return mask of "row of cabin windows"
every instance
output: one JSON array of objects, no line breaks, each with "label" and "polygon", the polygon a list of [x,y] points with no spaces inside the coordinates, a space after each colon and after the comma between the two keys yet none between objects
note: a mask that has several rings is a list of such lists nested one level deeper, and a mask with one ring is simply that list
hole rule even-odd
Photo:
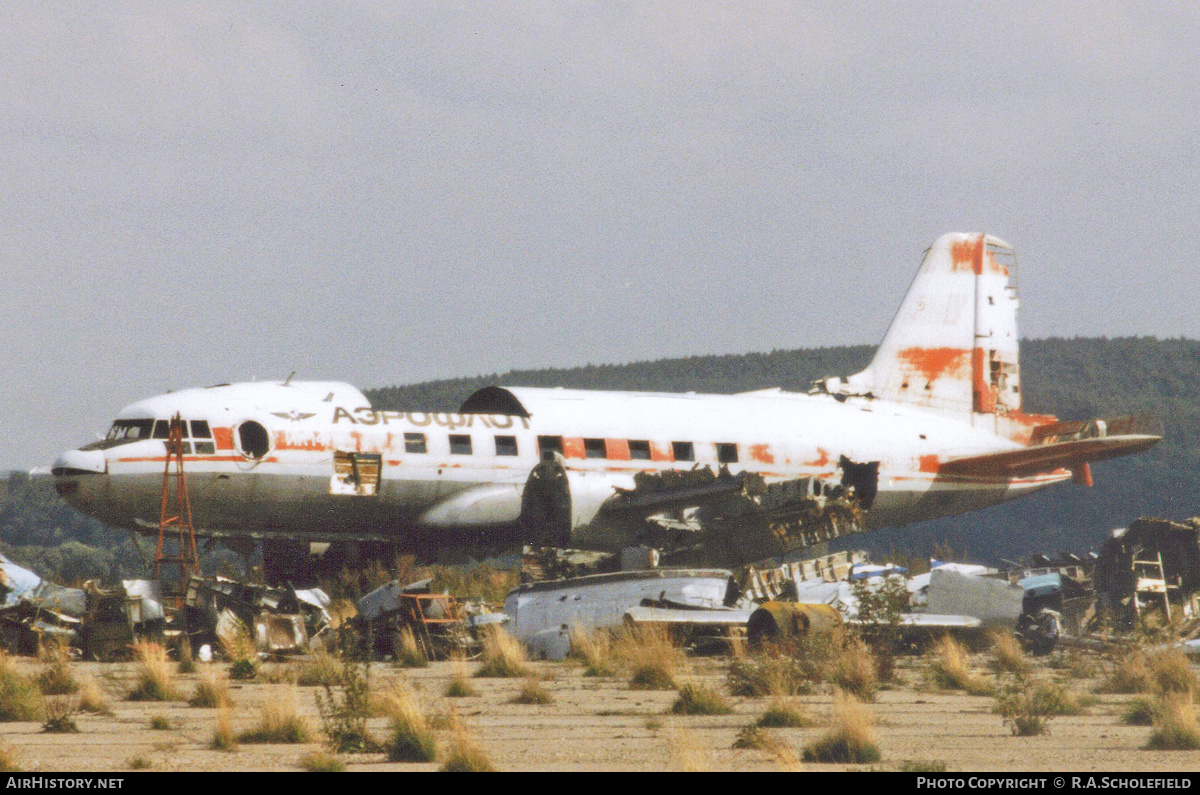
[{"label": "row of cabin windows", "polygon": [[[151,438],[165,440],[169,437],[170,420],[132,419],[134,420],[116,420],[106,436],[106,443],[114,444]],[[214,454],[216,450],[211,431],[207,421],[200,420],[182,421],[183,451],[184,455],[191,455],[194,449],[196,454]]]},{"label": "row of cabin windows", "polygon": [[[616,458],[605,439],[592,439],[584,438],[585,458]],[[546,459],[552,457],[554,453],[563,454],[563,436],[538,436],[539,458]],[[449,434],[450,453],[454,455],[469,455],[473,453],[472,436],[465,434]],[[494,439],[496,456],[518,456],[518,444],[515,436],[497,435]],[[649,440],[628,440],[629,460],[652,460]],[[423,454],[428,452],[425,433],[405,433],[405,449],[407,453]],[[695,451],[693,442],[672,442],[673,461],[695,462]],[[718,463],[737,463],[739,459],[737,445],[733,443],[718,443],[716,447]]]}]

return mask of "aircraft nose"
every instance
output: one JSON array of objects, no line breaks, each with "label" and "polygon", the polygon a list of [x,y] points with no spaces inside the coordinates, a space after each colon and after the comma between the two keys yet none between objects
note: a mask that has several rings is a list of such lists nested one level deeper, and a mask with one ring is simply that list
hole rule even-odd
[{"label": "aircraft nose", "polygon": [[52,467],[51,472],[57,479],[95,474],[103,474],[107,471],[105,455],[99,450],[85,450],[77,449],[68,451],[59,456]]}]

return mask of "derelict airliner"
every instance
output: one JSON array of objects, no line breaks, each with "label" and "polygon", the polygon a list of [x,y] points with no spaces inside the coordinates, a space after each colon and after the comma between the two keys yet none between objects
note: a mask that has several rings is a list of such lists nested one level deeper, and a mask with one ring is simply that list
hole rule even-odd
[{"label": "derelict airliner", "polygon": [[177,414],[185,421],[184,459],[197,534],[226,539],[256,539],[268,546],[299,542],[379,541],[417,550],[527,543],[574,548],[618,548],[639,542],[671,550],[709,550],[723,565],[760,559],[849,531],[897,525],[984,508],[1070,479],[1090,484],[1089,462],[1143,451],[1161,440],[1161,425],[1146,416],[1072,423],[1022,411],[1018,356],[1016,268],[1014,249],[990,235],[951,233],[934,241],[870,365],[857,375],[818,382],[808,394],[766,390],[730,395],[647,393],[490,386],[471,394],[456,413],[376,410],[356,387],[336,382],[237,383],[181,390],[140,401],[121,410],[105,439],[62,454],[52,467],[57,491],[76,508],[112,526],[157,532],[169,420]]}]

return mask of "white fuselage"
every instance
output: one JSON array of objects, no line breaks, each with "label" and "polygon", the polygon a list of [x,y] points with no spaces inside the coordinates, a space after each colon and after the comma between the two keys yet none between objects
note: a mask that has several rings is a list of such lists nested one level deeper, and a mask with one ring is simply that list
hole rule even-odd
[{"label": "white fuselage", "polygon": [[119,437],[65,453],[54,465],[58,492],[77,508],[113,526],[147,530],[158,526],[166,455],[163,424],[177,413],[190,424],[185,469],[196,530],[222,536],[329,540],[374,539],[403,542],[408,534],[438,535],[448,545],[467,543],[478,528],[517,522],[525,482],[548,445],[562,454],[562,463],[574,478],[574,522],[586,526],[616,487],[632,487],[635,472],[725,465],[734,473],[750,469],[770,482],[804,477],[837,478],[842,457],[856,463],[879,462],[877,493],[867,514],[868,527],[891,526],[983,508],[1070,478],[1067,469],[1022,478],[945,476],[938,473],[939,464],[950,458],[1015,449],[1019,443],[943,415],[875,399],[767,391],[733,396],[512,388],[525,413],[439,413],[374,410],[358,389],[340,383],[237,384],[175,392],[136,403],[121,411],[110,435]]}]

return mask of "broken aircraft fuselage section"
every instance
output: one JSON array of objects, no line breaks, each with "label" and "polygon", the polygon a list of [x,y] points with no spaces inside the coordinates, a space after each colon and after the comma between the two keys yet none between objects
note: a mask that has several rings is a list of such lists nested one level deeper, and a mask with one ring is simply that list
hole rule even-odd
[{"label": "broken aircraft fuselage section", "polygon": [[1011,248],[990,236],[953,234],[935,241],[870,367],[855,376],[821,382],[808,395],[772,389],[733,395],[621,392],[493,386],[478,390],[455,412],[379,410],[351,385],[332,382],[243,383],[177,391],[133,404],[120,412],[106,439],[63,453],[53,468],[58,493],[82,511],[115,526],[153,532],[158,526],[167,428],[176,412],[186,421],[185,462],[198,535],[291,542],[382,541],[425,552],[450,547],[496,549],[524,544],[610,550],[645,544],[683,561],[734,566],[851,533],[981,509],[1068,480],[1089,481],[1088,462],[1144,450],[1160,440],[1159,425],[1147,417],[1073,424],[1022,412],[1017,354],[1015,264]]}]

